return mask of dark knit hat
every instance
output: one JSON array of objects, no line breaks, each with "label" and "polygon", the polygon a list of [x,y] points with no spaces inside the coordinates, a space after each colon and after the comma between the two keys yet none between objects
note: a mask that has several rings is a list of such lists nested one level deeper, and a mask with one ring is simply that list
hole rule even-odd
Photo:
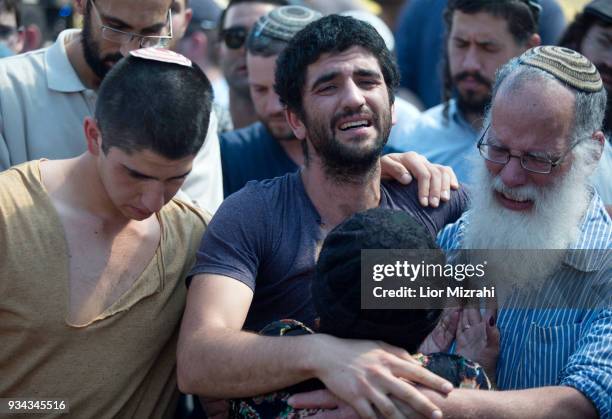
[{"label": "dark knit hat", "polygon": [[554,46],[540,46],[529,49],[519,57],[519,61],[523,64],[541,69],[554,76],[568,85],[578,90],[590,93],[600,91],[603,87],[602,79],[594,64],[581,54],[573,50],[564,47]]},{"label": "dark knit hat", "polygon": [[261,17],[256,23],[252,29],[254,36],[258,36],[262,35],[271,38],[288,42],[292,39],[294,35],[310,23],[322,17],[321,13],[305,7],[294,5],[275,8],[269,13]]},{"label": "dark knit hat", "polygon": [[593,15],[608,23],[612,23],[612,0],[594,0],[587,4],[584,9],[584,13],[587,14]]},{"label": "dark knit hat", "polygon": [[344,338],[353,338],[383,340],[391,344],[405,348],[409,351],[414,351],[435,326],[442,310],[411,310],[361,309],[361,249],[438,249],[436,260],[430,263],[444,263],[444,256],[427,230],[416,220],[405,212],[387,209],[377,208],[354,215],[331,231],[324,242],[316,268],[316,277],[312,284],[312,295],[315,307],[320,318],[320,331]]}]

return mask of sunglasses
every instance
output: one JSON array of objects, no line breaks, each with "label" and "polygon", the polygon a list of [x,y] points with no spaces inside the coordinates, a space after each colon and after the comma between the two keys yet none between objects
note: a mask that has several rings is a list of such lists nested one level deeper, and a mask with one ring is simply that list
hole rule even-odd
[{"label": "sunglasses", "polygon": [[231,49],[237,49],[241,48],[244,44],[247,38],[249,30],[245,27],[241,26],[236,26],[221,30],[221,38],[227,47]]}]

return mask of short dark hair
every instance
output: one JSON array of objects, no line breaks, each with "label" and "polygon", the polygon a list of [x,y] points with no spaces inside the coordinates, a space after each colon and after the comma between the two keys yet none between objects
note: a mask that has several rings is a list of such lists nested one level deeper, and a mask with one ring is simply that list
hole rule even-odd
[{"label": "short dark hair", "polygon": [[307,67],[316,62],[324,53],[341,53],[355,46],[359,46],[370,52],[378,61],[388,90],[390,103],[394,102],[394,92],[399,85],[399,71],[393,55],[387,48],[384,41],[375,28],[366,22],[349,17],[332,14],[311,23],[294,36],[285,49],[278,57],[275,75],[275,90],[284,105],[289,109],[303,116],[302,98],[303,90],[306,79]]},{"label": "short dark hair", "polygon": [[601,18],[594,14],[584,12],[576,15],[574,21],[569,24],[564,33],[560,41],[559,45],[565,47],[581,52],[581,48],[584,38],[593,25],[601,26],[607,28],[612,26],[612,23],[609,22]]},{"label": "short dark hair", "polygon": [[14,13],[16,21],[16,28],[20,28],[22,24],[21,19],[21,0],[0,0],[0,12]]},{"label": "short dark hair", "polygon": [[369,339],[382,340],[390,344],[404,348],[411,352],[415,352],[424,339],[435,327],[441,314],[441,309],[361,309],[361,288],[362,250],[372,249],[389,250],[388,260],[395,258],[395,249],[424,250],[420,256],[427,258],[426,262],[444,265],[446,261],[444,254],[436,244],[434,239],[421,223],[409,214],[403,211],[381,208],[374,208],[354,215],[333,229],[326,238],[323,244],[316,268],[316,276],[311,285],[313,302],[320,320],[319,331],[343,338]]},{"label": "short dark hair", "polygon": [[213,97],[211,84],[200,68],[194,64],[190,67],[182,65],[144,59],[129,55],[119,61],[103,80],[98,93],[95,115],[104,138],[102,143],[105,154],[112,147],[117,147],[127,153],[149,149],[160,155],[173,160],[197,154],[203,143],[207,134]]},{"label": "short dark hair", "polygon": [[219,18],[219,23],[218,27],[219,37],[224,28],[224,24],[226,15],[230,8],[238,4],[245,3],[259,3],[275,5],[279,6],[283,6],[290,5],[290,1],[286,0],[230,0],[226,8],[222,12]]},{"label": "short dark hair", "polygon": [[[446,41],[444,47],[446,52],[442,62],[443,84],[443,102],[447,102],[451,98],[453,89],[453,84],[450,72],[450,66],[448,58],[447,46],[449,37],[452,29],[452,23],[454,12],[459,11],[466,14],[473,14],[484,12],[496,17],[502,18],[507,22],[509,31],[518,45],[522,45],[526,43],[532,35],[538,33],[538,25],[541,8],[536,0],[449,0],[443,15],[446,27]],[[445,104],[444,115],[446,118],[448,114],[448,104]]]}]

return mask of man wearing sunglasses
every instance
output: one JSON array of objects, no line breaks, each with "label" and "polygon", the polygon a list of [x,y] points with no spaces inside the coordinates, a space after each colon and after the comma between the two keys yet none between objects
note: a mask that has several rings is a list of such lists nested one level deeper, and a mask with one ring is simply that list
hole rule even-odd
[{"label": "man wearing sunglasses", "polygon": [[226,8],[222,13],[219,24],[220,56],[220,62],[223,74],[229,84],[229,109],[234,129],[242,128],[257,121],[257,117],[249,91],[245,43],[250,30],[259,18],[265,15],[276,7],[290,4],[287,0],[231,0]]},{"label": "man wearing sunglasses", "polygon": [[[0,170],[4,170],[13,165],[43,157],[59,159],[73,157],[85,151],[86,143],[82,135],[82,121],[93,114],[97,94],[96,90],[111,67],[131,50],[143,47],[166,47],[173,36],[171,0],[76,0],[76,9],[84,15],[82,30],[64,30],[51,47],[28,54],[9,58],[0,62]],[[186,181],[183,190],[190,198],[209,211],[214,211],[222,199],[221,169],[215,119],[213,118],[206,141],[196,159],[193,172]],[[130,109],[125,112],[139,111]]]}]

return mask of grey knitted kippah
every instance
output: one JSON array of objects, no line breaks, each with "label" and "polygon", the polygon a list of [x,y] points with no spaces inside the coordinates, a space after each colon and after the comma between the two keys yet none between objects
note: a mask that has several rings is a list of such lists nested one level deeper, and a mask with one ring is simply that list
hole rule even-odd
[{"label": "grey knitted kippah", "polygon": [[564,47],[552,46],[538,46],[528,50],[519,57],[519,61],[523,64],[541,69],[549,73],[575,89],[586,92],[595,92],[599,91],[604,87],[599,73],[594,65],[586,57],[575,51]]},{"label": "grey knitted kippah", "polygon": [[305,7],[292,5],[280,7],[275,9],[266,15],[261,17],[256,23],[253,29],[254,36],[264,36],[289,42],[294,35],[310,23],[322,17],[320,13]]}]

